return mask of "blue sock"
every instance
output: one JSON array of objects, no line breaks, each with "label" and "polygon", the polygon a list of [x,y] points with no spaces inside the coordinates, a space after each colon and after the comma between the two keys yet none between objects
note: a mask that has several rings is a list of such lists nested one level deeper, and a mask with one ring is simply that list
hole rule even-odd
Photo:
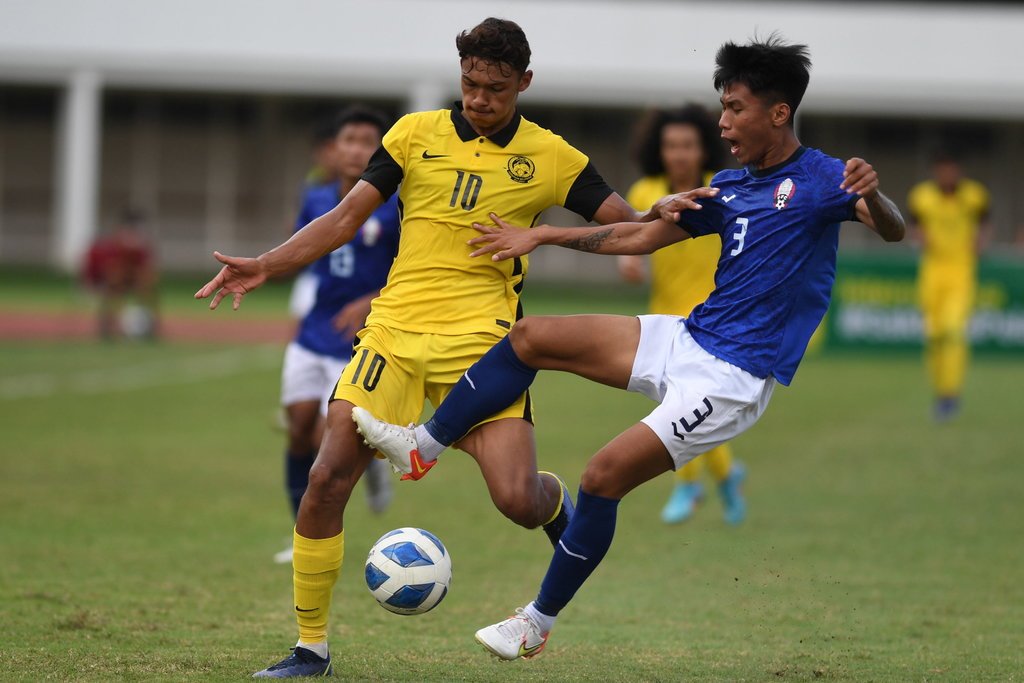
[{"label": "blue sock", "polygon": [[560,540],[541,586],[540,592],[534,604],[541,613],[555,617],[569,602],[601,561],[610,547],[614,534],[618,506],[621,501],[588,494],[580,488],[575,513]]},{"label": "blue sock", "polygon": [[285,468],[286,488],[293,511],[293,515],[297,517],[299,506],[308,484],[309,476],[309,471],[315,459],[317,451],[311,451],[305,454],[296,454],[286,449],[285,456]]},{"label": "blue sock", "polygon": [[434,439],[445,446],[449,446],[465,435],[478,423],[513,404],[531,385],[537,371],[524,364],[515,353],[507,335],[469,369],[459,380],[428,422],[424,426]]}]

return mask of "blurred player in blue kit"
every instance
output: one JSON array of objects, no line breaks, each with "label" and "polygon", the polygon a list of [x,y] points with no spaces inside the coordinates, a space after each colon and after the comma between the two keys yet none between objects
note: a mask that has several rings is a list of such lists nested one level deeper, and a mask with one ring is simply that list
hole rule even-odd
[{"label": "blurred player in blue kit", "polygon": [[580,228],[516,227],[491,214],[496,226],[474,225],[481,233],[474,256],[490,255],[496,261],[519,257],[544,244],[603,254],[644,254],[691,237],[718,234],[722,242],[714,291],[686,318],[670,315],[619,316],[603,315],[528,317],[516,323],[508,335],[468,369],[427,424],[411,429],[381,422],[358,407],[352,413],[362,433],[398,467],[408,468],[411,454],[428,463],[480,419],[516,399],[541,369],[567,371],[606,385],[643,394],[659,403],[652,413],[604,446],[588,463],[582,475],[575,512],[559,540],[536,599],[505,620],[479,630],[475,638],[493,655],[508,660],[540,654],[556,619],[610,549],[620,500],[636,487],[743,433],[761,417],[778,382],[788,386],[830,301],[841,221],[859,220],[889,242],[903,239],[905,224],[896,206],[880,192],[877,172],[861,158],[842,161],[799,143],[792,121],[809,81],[810,60],[806,46],[785,44],[775,37],[745,45],[725,43],[716,55],[714,85],[721,94],[720,132],[743,169],[717,172],[711,186],[667,197],[657,203],[661,220]]},{"label": "blurred player in blue kit", "polygon": [[[383,287],[397,251],[400,231],[397,201],[395,197],[378,207],[359,229],[354,239],[315,261],[303,274],[314,282],[310,301],[298,325],[296,336],[287,347],[282,372],[281,401],[286,412],[288,441],[285,457],[286,486],[294,515],[298,511],[323,434],[328,400],[352,354],[354,336],[363,326],[373,300]],[[317,155],[334,167],[323,169],[329,180],[307,184],[295,231],[334,208],[358,181],[389,126],[381,113],[356,105],[342,112],[334,124],[333,150]],[[371,511],[382,512],[391,500],[392,486],[386,462],[374,459],[367,471],[367,497]],[[293,550],[290,546],[275,555],[276,563],[291,563]]]}]

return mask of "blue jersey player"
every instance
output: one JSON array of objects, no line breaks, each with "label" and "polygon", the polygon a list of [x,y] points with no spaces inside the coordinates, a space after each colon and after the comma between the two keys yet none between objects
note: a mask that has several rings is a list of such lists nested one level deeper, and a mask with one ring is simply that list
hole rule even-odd
[{"label": "blue jersey player", "polygon": [[[373,300],[385,283],[398,248],[399,222],[397,203],[394,198],[375,210],[351,241],[317,260],[306,271],[316,284],[311,304],[300,321],[295,338],[287,347],[282,371],[281,400],[287,414],[288,442],[286,457],[286,485],[294,513],[298,510],[321,439],[328,399],[352,353],[354,335],[363,325]],[[308,186],[296,223],[296,231],[335,207],[359,179],[387,128],[384,117],[375,111],[353,106],[338,117],[334,152],[337,180]],[[374,460],[368,471],[369,503],[372,510],[380,513],[389,503],[391,488],[386,463]],[[290,563],[292,552],[290,547],[275,555],[275,562]]]},{"label": "blue jersey player", "polygon": [[807,344],[830,303],[840,222],[857,219],[889,242],[903,238],[905,224],[895,205],[878,191],[878,174],[862,159],[839,160],[800,144],[791,122],[809,81],[810,62],[806,46],[784,44],[774,37],[747,45],[725,44],[716,55],[715,86],[721,93],[720,133],[744,168],[717,173],[710,186],[660,200],[661,219],[646,223],[624,223],[592,228],[517,228],[492,215],[497,227],[481,226],[474,255],[490,254],[496,260],[522,256],[543,243],[602,254],[644,254],[689,237],[717,233],[723,242],[713,293],[686,318],[659,315],[543,317],[523,319],[463,377],[427,424],[408,430],[384,423],[357,408],[352,414],[364,436],[402,470],[415,458],[429,467],[440,451],[479,421],[522,394],[539,369],[568,371],[601,383],[647,395],[660,404],[650,415],[615,438],[591,459],[582,475],[576,510],[557,545],[537,599],[506,620],[477,631],[476,638],[491,653],[508,660],[536,655],[543,649],[556,618],[605,555],[612,541],[619,500],[635,487],[742,433],[760,418],[777,383],[790,384]]}]

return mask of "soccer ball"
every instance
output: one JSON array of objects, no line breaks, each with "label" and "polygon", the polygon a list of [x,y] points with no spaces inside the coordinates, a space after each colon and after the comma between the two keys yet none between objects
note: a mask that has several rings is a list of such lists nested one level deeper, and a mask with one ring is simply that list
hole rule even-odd
[{"label": "soccer ball", "polygon": [[422,614],[434,608],[446,595],[452,578],[450,557],[444,545],[434,534],[418,528],[406,527],[388,532],[375,542],[369,553],[365,566],[365,578],[368,589],[381,606],[394,613],[404,615]]}]

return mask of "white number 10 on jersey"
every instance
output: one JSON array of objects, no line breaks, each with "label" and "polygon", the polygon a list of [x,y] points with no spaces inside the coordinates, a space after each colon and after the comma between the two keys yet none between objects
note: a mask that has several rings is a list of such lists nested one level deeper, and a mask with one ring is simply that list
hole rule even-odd
[{"label": "white number 10 on jersey", "polygon": [[737,240],[737,246],[731,250],[730,255],[735,256],[741,253],[744,247],[744,243],[749,221],[747,218],[740,217],[736,219],[736,224],[740,225],[741,227],[740,231],[732,234],[733,238]]}]

